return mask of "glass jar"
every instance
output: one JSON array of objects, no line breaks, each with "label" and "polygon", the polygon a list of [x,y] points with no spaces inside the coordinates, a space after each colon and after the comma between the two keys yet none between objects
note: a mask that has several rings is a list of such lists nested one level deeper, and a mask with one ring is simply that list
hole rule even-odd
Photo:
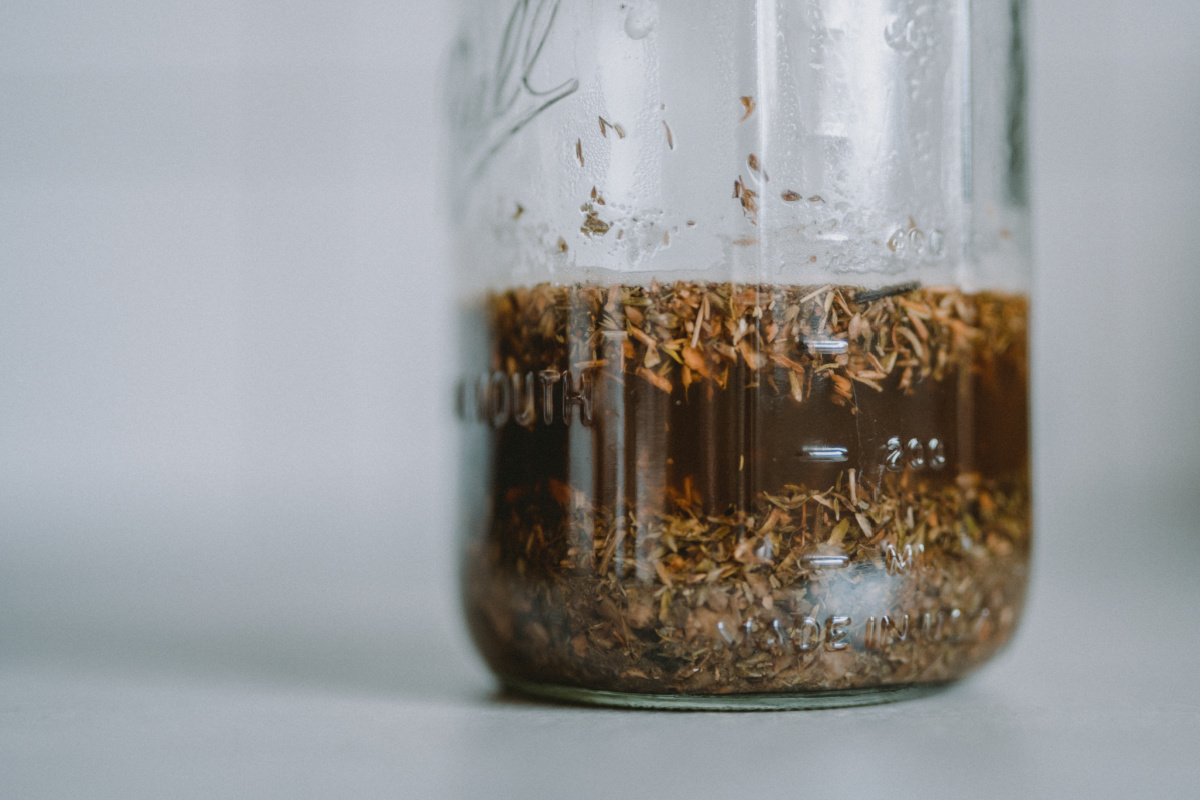
[{"label": "glass jar", "polygon": [[901,698],[962,678],[1008,643],[1022,612],[1030,548],[1027,328],[1029,232],[1025,174],[1022,2],[1018,0],[625,0],[466,0],[461,32],[450,59],[450,196],[457,252],[461,358],[463,597],[470,630],[481,653],[503,684],[528,693],[582,702],[641,707],[760,708],[859,704]]}]

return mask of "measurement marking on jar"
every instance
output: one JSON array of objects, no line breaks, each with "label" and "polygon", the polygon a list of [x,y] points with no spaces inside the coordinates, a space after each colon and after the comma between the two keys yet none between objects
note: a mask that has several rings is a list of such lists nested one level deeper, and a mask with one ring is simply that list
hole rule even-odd
[{"label": "measurement marking on jar", "polygon": [[892,296],[909,293],[920,289],[921,281],[912,281],[871,290],[858,291],[855,295],[854,299],[856,303],[863,304],[872,302]]},{"label": "measurement marking on jar", "polygon": [[849,460],[849,452],[847,447],[815,445],[804,445],[802,449],[802,459],[809,461],[832,463],[842,463]]},{"label": "measurement marking on jar", "polygon": [[882,448],[883,465],[888,471],[901,472],[906,466],[916,471],[931,470],[940,471],[947,466],[947,456],[945,443],[937,437],[929,439],[927,444],[915,437],[910,438],[907,444],[902,445],[900,436],[891,436]]},{"label": "measurement marking on jar", "polygon": [[885,552],[885,568],[888,574],[906,574],[912,571],[922,573],[928,571],[924,545],[919,543],[914,550],[911,544],[906,544],[900,549],[891,544],[887,545]]},{"label": "measurement marking on jar", "polygon": [[847,352],[849,348],[849,344],[847,341],[834,339],[809,339],[804,343],[810,352],[821,354],[839,354]]},{"label": "measurement marking on jar", "polygon": [[843,555],[824,555],[814,554],[802,557],[801,561],[803,566],[808,569],[818,569],[843,568],[849,565],[850,561],[849,556]]}]

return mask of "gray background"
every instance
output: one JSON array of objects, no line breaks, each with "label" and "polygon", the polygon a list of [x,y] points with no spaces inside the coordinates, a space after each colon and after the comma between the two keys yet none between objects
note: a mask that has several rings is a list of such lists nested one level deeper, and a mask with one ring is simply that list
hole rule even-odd
[{"label": "gray background", "polygon": [[[555,754],[599,768],[628,754],[622,745],[678,739],[678,717],[556,710],[495,699],[461,632],[454,592],[447,243],[440,213],[440,61],[453,25],[446,2],[197,2],[10,0],[0,5],[0,796],[270,796],[282,775],[307,776],[280,797],[327,786],[420,787],[418,795],[534,794],[550,788],[514,767],[589,735],[589,749]],[[912,788],[938,774],[947,793],[1002,756],[1021,769],[990,777],[996,796],[1061,789],[1186,791],[1200,744],[1200,694],[1185,678],[1200,660],[1195,571],[1200,565],[1200,321],[1200,5],[1190,0],[1033,0],[1031,34],[1033,191],[1036,223],[1035,394],[1038,562],[1029,620],[1011,653],[963,689],[910,711],[834,712],[834,716],[694,717],[687,730],[744,743],[735,755],[752,759],[819,719],[828,748],[876,748],[877,772]],[[865,724],[889,736],[928,742],[954,757],[916,770],[927,750],[881,749]],[[676,789],[641,760],[642,788]],[[883,786],[827,781],[805,771],[814,787]]]}]

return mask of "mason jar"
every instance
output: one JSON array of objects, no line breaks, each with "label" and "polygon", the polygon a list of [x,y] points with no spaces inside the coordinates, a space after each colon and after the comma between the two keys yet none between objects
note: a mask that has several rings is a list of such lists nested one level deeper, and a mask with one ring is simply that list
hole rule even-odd
[{"label": "mason jar", "polygon": [[1030,254],[1025,158],[1024,4],[1019,0],[462,0],[462,24],[449,61],[449,201],[457,266],[462,598],[473,641],[501,683],[520,692],[577,702],[653,708],[785,708],[871,703],[911,696],[962,678],[1005,647],[1022,615],[1030,550],[1027,324]]}]

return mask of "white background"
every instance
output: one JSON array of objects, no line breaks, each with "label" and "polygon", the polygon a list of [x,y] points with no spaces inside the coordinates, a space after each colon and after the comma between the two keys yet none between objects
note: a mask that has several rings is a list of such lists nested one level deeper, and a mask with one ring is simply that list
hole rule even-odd
[{"label": "white background", "polygon": [[[1200,558],[1200,5],[1190,0],[1031,0],[1032,158],[1036,229],[1035,397],[1038,563],[1029,619],[1011,652],[962,688],[933,700],[881,709],[799,715],[682,717],[557,709],[495,698],[461,631],[454,588],[447,242],[440,209],[440,62],[453,25],[451,3],[353,0],[311,2],[6,0],[0,7],[0,796],[308,796],[354,787],[371,796],[535,796],[573,780],[581,794],[697,788],[731,792],[765,778],[747,760],[798,786],[1008,796],[1019,792],[1184,795],[1199,777],[1200,691],[1186,677],[1200,661],[1197,574]],[[686,771],[676,780],[654,765],[660,746]],[[819,737],[804,764],[787,750]]]}]

